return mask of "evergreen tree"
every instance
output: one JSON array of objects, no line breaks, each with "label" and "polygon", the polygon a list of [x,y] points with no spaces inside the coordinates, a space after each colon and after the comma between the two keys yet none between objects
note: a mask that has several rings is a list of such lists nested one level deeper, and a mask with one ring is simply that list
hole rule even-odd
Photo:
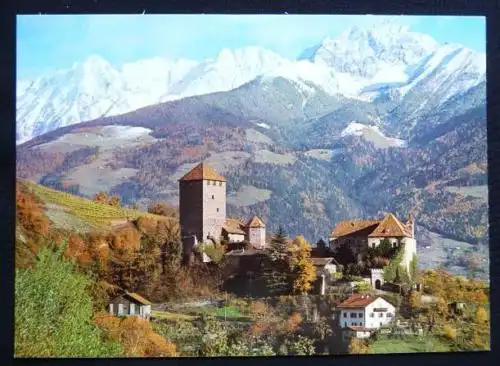
[{"label": "evergreen tree", "polygon": [[290,292],[291,288],[290,278],[291,274],[289,259],[290,255],[289,240],[283,228],[280,225],[278,232],[273,236],[270,244],[266,251],[267,259],[266,267],[264,271],[264,277],[267,289],[271,294],[285,293]]}]

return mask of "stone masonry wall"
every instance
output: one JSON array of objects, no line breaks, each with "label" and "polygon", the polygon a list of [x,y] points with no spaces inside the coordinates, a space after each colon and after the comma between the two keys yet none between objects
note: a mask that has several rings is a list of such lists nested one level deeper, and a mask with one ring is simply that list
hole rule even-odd
[{"label": "stone masonry wall", "polygon": [[226,182],[212,181],[203,181],[203,194],[202,198],[203,202],[203,237],[203,241],[207,240],[208,236],[212,236],[218,241],[222,233],[222,228],[226,220]]}]

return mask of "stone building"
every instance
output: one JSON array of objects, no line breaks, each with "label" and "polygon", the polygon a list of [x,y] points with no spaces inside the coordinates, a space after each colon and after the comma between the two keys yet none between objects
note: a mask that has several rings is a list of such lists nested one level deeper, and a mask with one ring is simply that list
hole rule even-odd
[{"label": "stone building", "polygon": [[247,240],[254,248],[261,249],[266,245],[265,223],[255,215],[246,224],[240,220],[226,217],[226,179],[216,172],[205,163],[200,163],[179,180],[179,196],[180,226],[185,255],[189,254],[197,243],[204,242],[218,243],[222,237],[231,242],[240,242]]},{"label": "stone building", "polygon": [[137,316],[141,317],[145,319],[149,319],[151,312],[151,302],[143,297],[135,293],[124,292],[124,293],[114,298],[109,304],[109,313],[113,315],[122,316]]},{"label": "stone building", "polygon": [[329,240],[329,244],[332,251],[334,251],[342,245],[347,245],[355,255],[360,254],[365,248],[372,247],[377,247],[383,240],[388,239],[394,248],[400,243],[404,244],[404,251],[401,263],[410,273],[410,263],[417,252],[416,248],[415,229],[415,221],[410,213],[406,224],[399,221],[392,213],[388,213],[382,220],[346,220],[339,222],[333,230]]}]

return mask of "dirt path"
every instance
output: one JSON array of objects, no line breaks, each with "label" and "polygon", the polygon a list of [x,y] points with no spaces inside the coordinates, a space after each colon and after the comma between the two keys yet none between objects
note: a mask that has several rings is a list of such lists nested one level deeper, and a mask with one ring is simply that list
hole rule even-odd
[{"label": "dirt path", "polygon": [[112,228],[113,227],[122,226],[127,224],[129,223],[128,219],[124,218],[126,219],[121,219],[111,220],[110,224]]}]

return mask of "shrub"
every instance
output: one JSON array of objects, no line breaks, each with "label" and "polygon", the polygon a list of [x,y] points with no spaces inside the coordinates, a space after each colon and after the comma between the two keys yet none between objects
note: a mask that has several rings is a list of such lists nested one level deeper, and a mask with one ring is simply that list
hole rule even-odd
[{"label": "shrub", "polygon": [[295,312],[288,318],[285,324],[285,328],[286,332],[290,333],[295,332],[300,325],[302,321],[302,317],[300,313],[296,312]]},{"label": "shrub", "polygon": [[92,316],[93,306],[90,294],[91,280],[85,276],[74,271],[73,263],[63,259],[63,251],[67,248],[63,247],[54,252],[48,249],[41,250],[35,268],[16,271],[15,282],[15,355],[21,357],[112,357],[121,353],[120,345],[112,342],[105,342],[98,328],[90,322]]},{"label": "shrub", "polygon": [[457,336],[457,329],[449,325],[445,325],[443,329],[443,330],[445,337],[453,341],[455,340]]},{"label": "shrub", "polygon": [[173,217],[176,216],[176,210],[172,207],[171,207],[166,203],[162,201],[157,201],[159,202],[155,202],[148,208],[148,212],[152,214],[169,217]]},{"label": "shrub", "polygon": [[267,304],[262,301],[256,300],[258,301],[252,301],[250,305],[250,313],[255,316],[259,317],[267,313],[268,309],[268,308]]},{"label": "shrub", "polygon": [[348,348],[348,352],[351,354],[364,354],[368,353],[369,349],[365,341],[361,339],[354,338],[350,340]]}]

